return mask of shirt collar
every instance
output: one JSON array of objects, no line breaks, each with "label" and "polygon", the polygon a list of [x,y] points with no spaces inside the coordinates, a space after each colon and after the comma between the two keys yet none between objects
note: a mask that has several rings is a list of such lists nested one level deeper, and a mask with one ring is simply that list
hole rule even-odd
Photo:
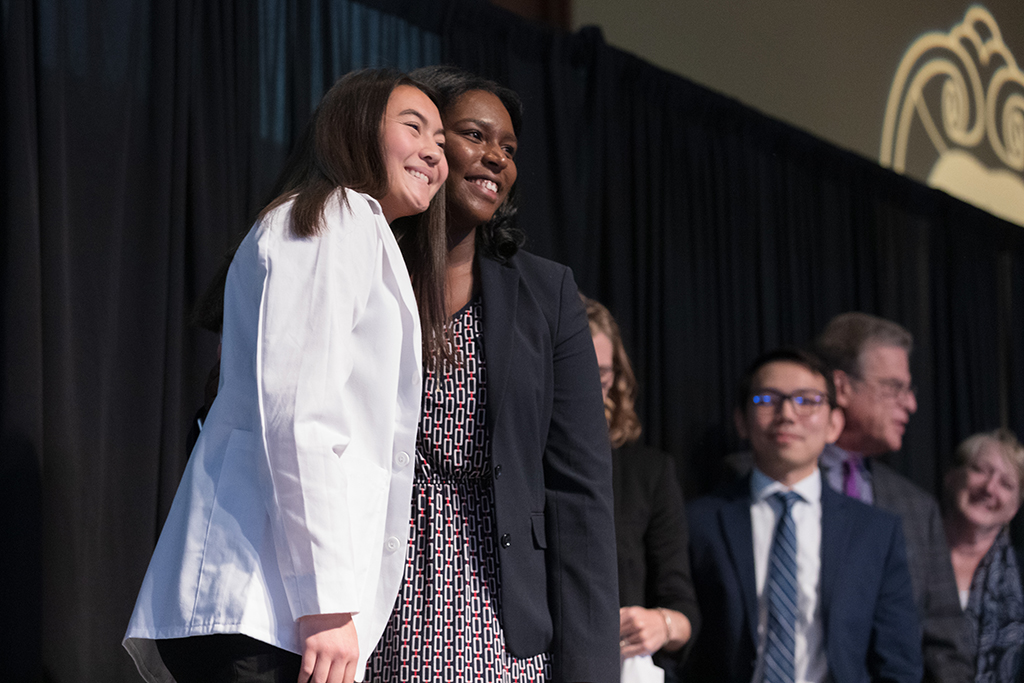
[{"label": "shirt collar", "polygon": [[842,463],[850,459],[859,458],[863,459],[861,454],[845,450],[834,444],[827,444],[819,458],[819,462],[822,467],[829,470],[841,467]]},{"label": "shirt collar", "polygon": [[383,211],[378,200],[365,193],[352,190],[347,190],[353,192],[354,192],[365,199],[369,205],[373,213],[383,216]]},{"label": "shirt collar", "polygon": [[754,503],[761,502],[777,492],[791,490],[797,493],[807,502],[816,502],[820,501],[822,489],[822,482],[820,470],[816,468],[811,474],[799,481],[791,487],[787,487],[765,474],[755,465],[752,471],[750,482],[751,498]]}]

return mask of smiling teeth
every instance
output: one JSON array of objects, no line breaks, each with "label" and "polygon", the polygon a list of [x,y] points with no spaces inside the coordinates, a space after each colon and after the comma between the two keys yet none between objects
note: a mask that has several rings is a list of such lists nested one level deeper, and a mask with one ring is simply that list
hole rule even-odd
[{"label": "smiling teeth", "polygon": [[486,189],[496,193],[498,190],[497,184],[493,181],[485,179],[478,179],[473,182]]},{"label": "smiling teeth", "polygon": [[429,179],[426,175],[421,172],[415,170],[409,169],[408,173],[415,178],[419,179],[425,182],[429,183]]}]

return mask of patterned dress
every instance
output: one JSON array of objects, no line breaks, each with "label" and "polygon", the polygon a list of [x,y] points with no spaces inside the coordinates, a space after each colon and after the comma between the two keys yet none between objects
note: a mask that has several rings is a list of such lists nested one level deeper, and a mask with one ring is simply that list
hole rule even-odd
[{"label": "patterned dress", "polygon": [[528,659],[517,659],[505,650],[500,618],[500,576],[494,525],[494,499],[489,441],[486,437],[486,372],[482,349],[482,308],[478,298],[453,317],[452,339],[459,365],[425,373],[423,415],[418,435],[410,537],[404,580],[391,617],[379,645],[368,661],[366,681],[527,682],[542,683],[550,677],[550,659],[547,652]]},{"label": "patterned dress", "polygon": [[976,638],[977,651],[975,683],[1014,683],[1019,680],[1024,664],[1024,590],[1016,554],[1010,541],[1008,528],[1004,528],[979,564],[973,576],[967,605],[965,612],[972,625]]}]

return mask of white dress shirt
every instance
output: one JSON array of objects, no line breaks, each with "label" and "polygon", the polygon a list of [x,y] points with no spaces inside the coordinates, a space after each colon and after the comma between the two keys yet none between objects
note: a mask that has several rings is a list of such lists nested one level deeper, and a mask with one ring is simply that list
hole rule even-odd
[{"label": "white dress shirt", "polygon": [[799,481],[790,489],[754,467],[751,478],[751,518],[758,604],[758,629],[757,658],[753,683],[760,683],[763,679],[763,655],[767,626],[767,595],[765,589],[770,551],[782,509],[779,504],[769,500],[773,494],[791,489],[804,499],[793,504],[791,513],[794,521],[797,541],[797,622],[795,626],[795,682],[800,683],[821,683],[828,675],[820,608],[821,528],[822,511],[821,504],[822,479],[819,470]]},{"label": "white dress shirt", "polygon": [[189,460],[139,594],[124,643],[147,681],[171,681],[153,640],[220,633],[240,633],[294,652],[301,652],[296,619],[309,614],[353,612],[360,650],[357,681],[387,622],[402,579],[410,521],[415,439],[422,395],[420,324],[409,275],[396,241],[376,199],[349,190],[347,207],[337,192],[326,202],[323,232],[311,238],[297,238],[290,227],[291,202],[274,209],[251,229],[232,259],[225,286],[224,321],[219,392]]}]

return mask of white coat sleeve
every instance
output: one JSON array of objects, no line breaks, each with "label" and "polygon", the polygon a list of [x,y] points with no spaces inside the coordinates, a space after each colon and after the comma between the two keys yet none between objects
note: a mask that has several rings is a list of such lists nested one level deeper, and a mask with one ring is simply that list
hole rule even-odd
[{"label": "white coat sleeve", "polygon": [[369,557],[359,532],[362,499],[347,494],[367,487],[386,490],[386,477],[368,477],[365,459],[341,457],[351,437],[341,393],[358,355],[352,351],[353,330],[364,312],[374,280],[381,277],[383,245],[375,225],[384,218],[373,213],[365,200],[349,191],[349,209],[331,199],[325,212],[326,228],[317,237],[301,239],[292,234],[288,210],[258,238],[258,255],[264,274],[256,355],[258,395],[266,460],[264,477],[278,563],[293,617],[319,613],[356,612],[361,610],[360,579]]}]

